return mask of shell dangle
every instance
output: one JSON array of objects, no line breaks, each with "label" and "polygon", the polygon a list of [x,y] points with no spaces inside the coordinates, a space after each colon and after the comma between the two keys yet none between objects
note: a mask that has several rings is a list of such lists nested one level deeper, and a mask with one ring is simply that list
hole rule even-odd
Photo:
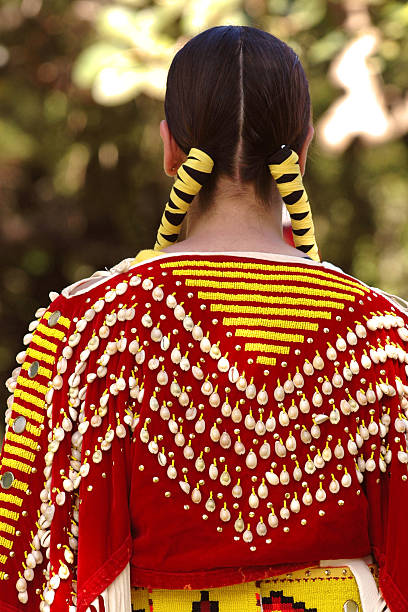
[{"label": "shell dangle", "polygon": [[177,174],[177,178],[171,190],[169,198],[164,211],[158,231],[154,250],[160,250],[176,242],[184,219],[190,205],[194,198],[208,179],[213,169],[214,163],[212,159],[208,154],[201,150],[196,148],[191,148],[186,160],[180,167]]}]

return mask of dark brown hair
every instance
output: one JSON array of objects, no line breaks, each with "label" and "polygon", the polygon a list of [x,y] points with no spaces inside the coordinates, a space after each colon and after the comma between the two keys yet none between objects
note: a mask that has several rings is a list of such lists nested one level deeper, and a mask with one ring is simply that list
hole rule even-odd
[{"label": "dark brown hair", "polygon": [[218,26],[205,31],[191,39],[175,56],[168,73],[165,103],[165,114],[171,132],[177,143],[186,154],[192,146],[203,149],[215,160],[214,170],[209,181],[201,191],[200,198],[203,205],[208,204],[218,176],[223,175],[233,177],[244,183],[254,183],[256,194],[261,201],[268,202],[271,191],[272,180],[267,164],[267,157],[285,143],[298,153],[307,135],[311,112],[308,84],[304,71],[296,54],[289,46],[272,35],[252,27],[242,26]]}]

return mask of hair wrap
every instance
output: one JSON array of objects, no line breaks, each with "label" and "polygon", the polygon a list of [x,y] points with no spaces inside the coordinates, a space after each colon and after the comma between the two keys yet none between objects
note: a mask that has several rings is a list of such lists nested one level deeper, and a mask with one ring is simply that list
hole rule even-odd
[{"label": "hair wrap", "polygon": [[208,179],[213,169],[214,163],[212,159],[208,154],[201,150],[196,148],[191,148],[186,161],[180,167],[177,174],[177,178],[171,190],[169,198],[164,211],[158,231],[154,250],[161,250],[176,241],[179,235],[182,223],[193,199],[198,194],[202,187]]},{"label": "hair wrap", "polygon": [[281,196],[290,214],[295,247],[306,253],[314,260],[320,262],[320,259],[314,233],[314,227],[309,200],[303,184],[297,153],[291,149],[286,145],[284,145],[268,158],[268,166],[272,176],[275,180]]}]

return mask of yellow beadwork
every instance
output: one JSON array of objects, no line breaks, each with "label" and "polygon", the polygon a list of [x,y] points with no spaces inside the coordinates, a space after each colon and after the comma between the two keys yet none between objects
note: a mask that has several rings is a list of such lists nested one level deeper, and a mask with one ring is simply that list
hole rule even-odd
[{"label": "yellow beadwork", "polygon": [[22,491],[24,492],[27,491],[28,487],[29,487],[28,483],[26,483],[16,479],[15,478],[12,484],[12,487]]},{"label": "yellow beadwork", "polygon": [[[57,324],[65,327],[68,329],[70,326],[70,320],[67,318],[63,316],[60,316],[58,319]],[[48,320],[53,313],[51,310],[48,310],[44,315],[44,319],[47,320]]]},{"label": "yellow beadwork", "polygon": [[15,527],[8,524],[0,521],[0,532],[8,533],[9,534],[14,535],[16,530]]},{"label": "yellow beadwork", "polygon": [[[270,598],[271,591],[280,594],[288,602],[303,604],[302,609],[313,609],[317,612],[331,612],[341,609],[345,601],[352,600],[361,608],[361,603],[357,584],[351,571],[346,567],[334,567],[329,568],[311,567],[256,582],[249,582],[216,588],[197,590],[181,590],[132,588],[131,595],[132,611],[141,610],[156,612],[191,612],[193,604],[202,601],[202,591],[208,592],[208,601],[216,602],[218,612],[259,612],[260,606],[259,597]],[[373,575],[376,580],[378,571],[376,567],[372,566]]]},{"label": "yellow beadwork", "polygon": [[289,354],[290,350],[290,347],[284,346],[266,344],[258,343],[245,343],[245,351],[266,352],[271,352],[281,354]]},{"label": "yellow beadwork", "polygon": [[20,514],[4,508],[0,508],[0,516],[2,516],[9,519],[14,521],[18,521],[20,516]]},{"label": "yellow beadwork", "polygon": [[10,540],[2,536],[0,536],[0,546],[10,549],[12,548],[13,542]]},{"label": "yellow beadwork", "polygon": [[[62,340],[63,339],[65,335],[64,331],[56,329],[57,328],[51,328],[47,326],[40,322],[36,329],[36,331],[37,331],[47,336],[54,338],[58,340]],[[60,317],[59,323],[61,323],[61,318],[63,317]],[[48,316],[47,319],[49,318]]]},{"label": "yellow beadwork", "polygon": [[[171,260],[159,264],[161,268],[199,267],[220,268],[233,268],[241,270],[248,270],[253,269],[268,272],[276,272],[291,273],[298,272],[304,274],[315,274],[326,278],[330,278],[339,281],[339,276],[335,274],[324,271],[320,266],[306,263],[307,268],[301,267],[275,264],[253,263],[245,261],[236,261],[232,260],[223,262],[206,260],[189,260],[173,261]],[[346,283],[364,290],[364,285],[357,280],[342,278],[341,281]],[[256,258],[256,253],[253,257]]]},{"label": "yellow beadwork", "polygon": [[267,303],[286,304],[290,304],[298,306],[306,306],[339,309],[344,309],[344,305],[340,302],[318,300],[311,298],[297,298],[286,296],[281,297],[281,296],[249,294],[233,294],[218,292],[212,292],[198,291],[198,299],[217,301],[221,300],[238,302],[245,301]]},{"label": "yellow beadwork", "polygon": [[276,365],[277,360],[273,357],[269,357],[261,355],[256,358],[256,363],[273,366]]},{"label": "yellow beadwork", "polygon": [[303,310],[288,308],[282,308],[264,307],[243,305],[214,303],[210,305],[210,310],[213,312],[230,312],[244,314],[257,314],[265,316],[267,315],[290,316],[296,317],[324,319],[330,320],[332,316],[332,313],[328,311]]},{"label": "yellow beadwork", "polygon": [[15,442],[21,444],[30,448],[34,450],[37,450],[38,446],[38,442],[29,438],[26,437],[20,434],[16,434],[11,431],[9,431],[7,436],[7,440],[11,442]]},{"label": "yellow beadwork", "polygon": [[19,461],[5,457],[4,457],[2,461],[2,465],[5,466],[16,469],[25,473],[31,473],[32,469],[32,467],[20,461]]},{"label": "yellow beadwork", "polygon": [[[39,413],[31,409],[22,406],[14,402],[13,405],[13,411],[18,414],[34,420],[41,424],[44,420],[44,414]],[[19,397],[26,401],[31,401],[32,396],[29,394],[16,389],[14,393],[14,397]],[[45,406],[45,400],[38,400],[37,406],[41,408]],[[39,431],[39,428],[35,428]],[[27,427],[25,428],[29,431]],[[39,433],[35,435],[40,435]]]},{"label": "yellow beadwork", "polygon": [[[304,287],[269,284],[270,285],[255,283],[219,281],[215,281],[200,279],[186,279],[185,284],[191,287],[202,287],[220,289],[245,290],[252,291],[272,292],[283,293],[300,293],[304,294],[331,298],[355,302],[355,296],[333,291],[311,287]],[[362,291],[355,289],[354,291],[361,295],[365,295]]]},{"label": "yellow beadwork", "polygon": [[[220,270],[194,269],[176,269],[171,272],[175,276],[192,276],[224,278],[226,276],[233,278],[242,278],[242,271],[232,271],[224,272]],[[307,283],[321,285],[323,279],[310,275],[307,271],[302,270],[303,274],[274,274],[274,281]],[[344,290],[364,295],[365,292],[369,292],[368,288],[358,284],[350,285],[338,280],[334,281],[326,280],[324,284],[325,286]],[[269,274],[252,273],[245,271],[245,278],[253,280],[269,280],[270,276]]]},{"label": "yellow beadwork", "polygon": [[241,325],[248,326],[275,327],[297,329],[302,329],[312,331],[317,331],[319,327],[317,323],[311,323],[307,321],[297,321],[273,319],[266,319],[238,317],[223,317],[223,325],[230,326],[237,326]]},{"label": "yellow beadwork", "polygon": [[304,336],[299,334],[288,334],[277,332],[261,330],[243,329],[235,329],[235,336],[239,337],[254,338],[261,338],[280,341],[285,342],[304,342]]},{"label": "yellow beadwork", "polygon": [[[46,378],[51,379],[52,375],[52,371],[50,369],[46,368],[43,366],[39,366],[38,371],[38,375],[44,376]],[[29,362],[25,361],[22,365],[22,370],[29,370],[33,362]]]},{"label": "yellow beadwork", "polygon": [[41,434],[41,429],[38,427],[29,422],[27,422],[26,425],[26,431],[31,434],[37,437],[39,437]]},{"label": "yellow beadwork", "polygon": [[37,380],[33,380],[19,376],[17,380],[17,385],[25,387],[31,389],[37,392],[42,395],[46,394],[48,390],[48,387],[40,383]]},{"label": "yellow beadwork", "polygon": [[18,496],[6,493],[0,492],[0,501],[7,503],[16,505],[20,507],[21,506],[23,502],[23,498],[18,497]]},{"label": "yellow beadwork", "polygon": [[22,458],[26,459],[27,461],[34,462],[35,458],[35,454],[31,452],[13,445],[6,443],[4,446],[4,452],[6,453],[15,455]]},{"label": "yellow beadwork", "polygon": [[55,362],[55,357],[42,352],[29,346],[26,352],[27,356],[31,357],[36,360],[44,362],[51,365]]},{"label": "yellow beadwork", "polygon": [[[34,404],[38,408],[42,409],[45,404],[45,399],[41,399],[29,393],[18,388],[16,388],[14,392],[14,396],[16,399],[19,398],[29,403]],[[42,423],[42,420],[38,419],[33,416],[34,419]],[[28,412],[28,416],[32,415],[30,409]],[[12,406],[15,408],[15,405]],[[23,414],[22,412],[19,414]]]}]

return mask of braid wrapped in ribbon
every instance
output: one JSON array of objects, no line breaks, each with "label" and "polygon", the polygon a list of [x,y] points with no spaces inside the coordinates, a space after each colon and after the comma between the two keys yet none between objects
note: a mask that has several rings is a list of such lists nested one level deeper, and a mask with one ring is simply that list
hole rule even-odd
[{"label": "braid wrapped in ribbon", "polygon": [[186,161],[180,167],[177,174],[177,178],[171,190],[170,195],[163,214],[156,239],[154,250],[161,250],[175,242],[178,238],[183,221],[191,203],[209,177],[212,171],[214,163],[210,156],[200,149],[195,148],[191,148]]},{"label": "braid wrapped in ribbon", "polygon": [[291,217],[292,229],[295,247],[307,254],[314,260],[320,262],[314,231],[314,227],[309,200],[303,184],[298,155],[286,145],[282,145],[282,147],[268,158],[268,166],[272,176],[277,184],[278,189]]},{"label": "braid wrapped in ribbon", "polygon": [[[315,261],[320,261],[318,250],[314,234],[314,226],[308,197],[303,182],[297,154],[285,144],[280,149],[268,158],[268,166],[272,176],[275,180],[281,196],[290,214],[295,247],[307,254]],[[202,150],[195,148],[191,148],[187,159],[179,169],[161,220],[154,249],[159,251],[177,241],[184,218],[193,199],[199,192],[211,174],[214,164],[212,158]]]}]

